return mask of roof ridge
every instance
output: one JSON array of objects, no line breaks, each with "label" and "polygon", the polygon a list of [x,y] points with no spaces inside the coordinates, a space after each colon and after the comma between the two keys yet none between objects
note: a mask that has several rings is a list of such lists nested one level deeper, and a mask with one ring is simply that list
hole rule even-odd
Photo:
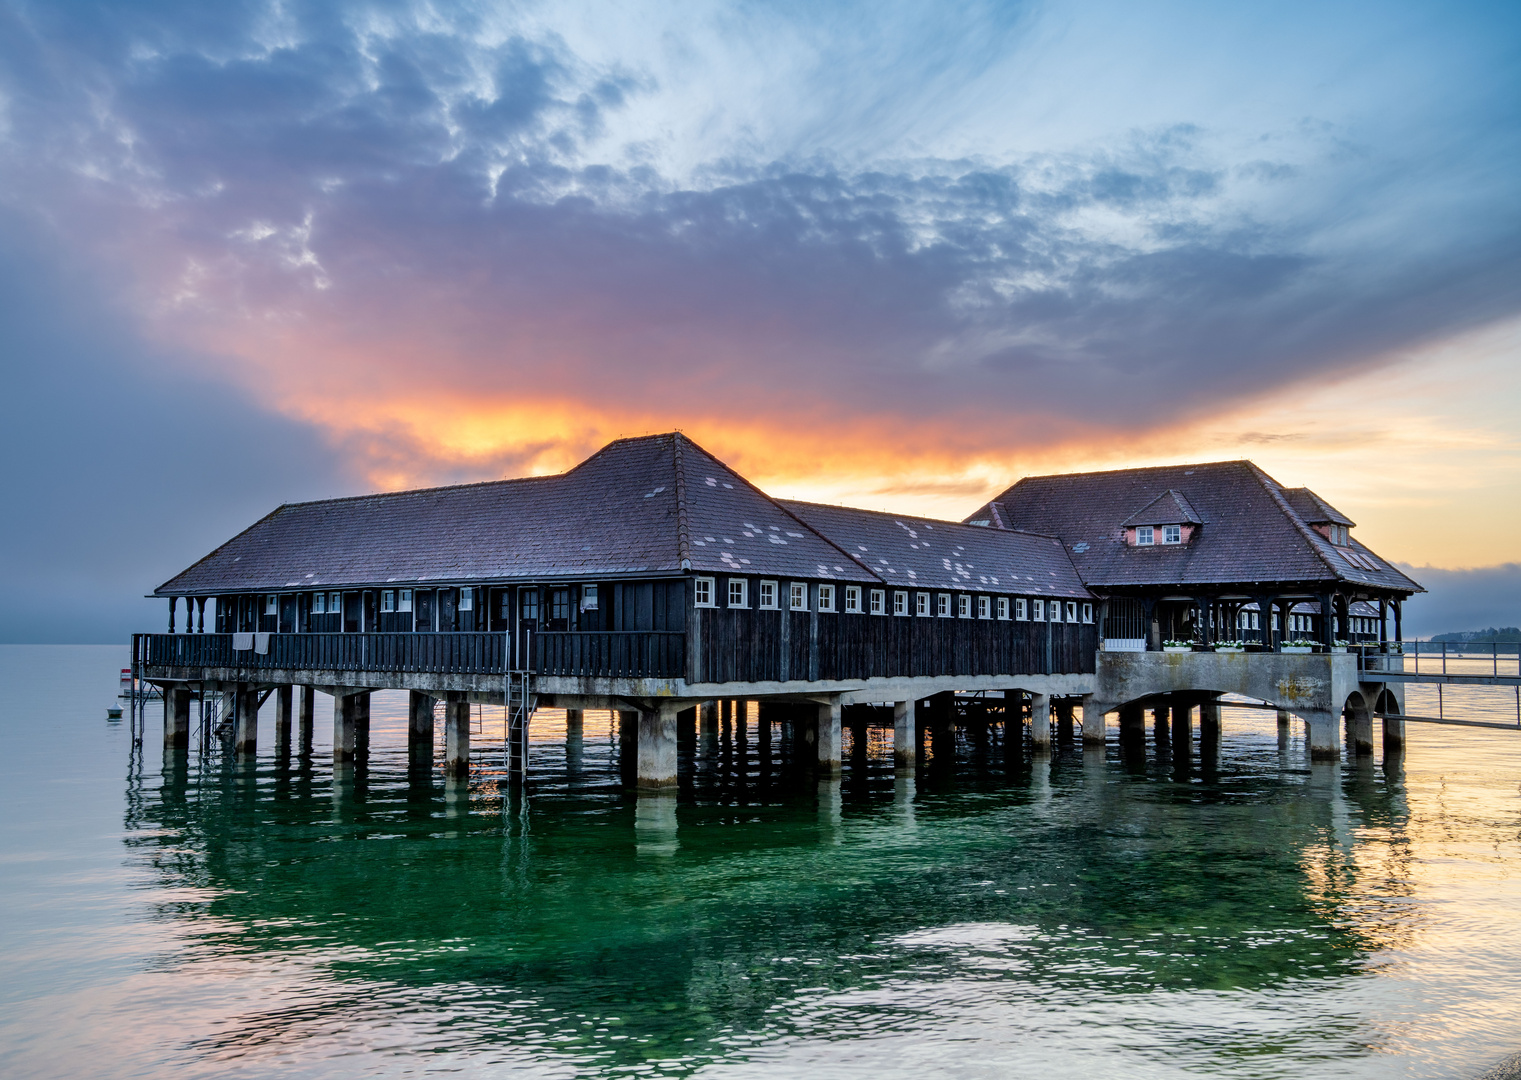
[{"label": "roof ridge", "polygon": [[972,525],[966,522],[949,519],[941,519],[920,515],[901,514],[890,511],[880,511],[840,504],[819,503],[806,500],[791,500],[781,499],[776,501],[784,505],[816,506],[825,509],[840,509],[883,517],[898,518],[968,529],[973,529],[982,534],[1010,533],[1044,539],[1054,540],[1061,542],[1061,538],[1051,534],[1040,533],[1029,530],[1008,528],[994,528]]},{"label": "roof ridge", "polygon": [[676,519],[676,535],[678,564],[683,571],[691,568],[690,545],[690,532],[687,514],[685,465],[682,453],[682,443],[685,437],[679,430],[672,433],[673,457],[673,466],[675,475]]}]

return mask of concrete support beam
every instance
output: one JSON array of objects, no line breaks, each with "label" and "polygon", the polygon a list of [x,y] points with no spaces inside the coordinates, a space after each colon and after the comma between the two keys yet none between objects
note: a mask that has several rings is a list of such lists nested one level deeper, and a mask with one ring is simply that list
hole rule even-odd
[{"label": "concrete support beam", "polygon": [[818,709],[817,734],[817,761],[820,774],[826,777],[838,774],[841,770],[842,744],[841,705],[837,699],[825,704],[819,704]]},{"label": "concrete support beam", "polygon": [[1082,740],[1085,746],[1103,747],[1106,739],[1105,707],[1096,701],[1094,695],[1084,695],[1082,699]]},{"label": "concrete support beam", "polygon": [[181,687],[174,687],[163,691],[164,715],[164,745],[166,749],[179,750],[187,750],[189,743],[190,715],[190,689]]},{"label": "concrete support beam", "polygon": [[1031,723],[1031,740],[1034,753],[1038,755],[1049,755],[1051,748],[1051,698],[1045,694],[1032,694]]},{"label": "concrete support beam", "polygon": [[293,719],[293,686],[286,684],[276,687],[274,692],[275,704],[275,744],[277,757],[288,757],[291,750]]},{"label": "concrete support beam", "polygon": [[1338,728],[1338,716],[1333,712],[1315,710],[1302,713],[1308,732],[1309,755],[1312,761],[1331,762],[1339,760],[1340,754],[1340,744]]},{"label": "concrete support beam", "polygon": [[457,692],[448,692],[445,704],[445,772],[448,777],[464,778],[468,776],[470,749],[470,703],[465,695]]},{"label": "concrete support beam", "polygon": [[409,759],[416,761],[431,760],[435,738],[434,697],[428,694],[412,690],[409,694],[408,723],[408,737]]},{"label": "concrete support beam", "polygon": [[678,773],[678,729],[677,718],[680,710],[678,703],[662,701],[653,710],[640,710],[639,715],[637,743],[637,786],[644,791],[656,791],[676,788]]},{"label": "concrete support beam", "polygon": [[312,752],[314,736],[314,722],[315,688],[309,685],[301,686],[297,701],[297,729],[298,753],[302,756],[309,756]]},{"label": "concrete support beam", "polygon": [[893,751],[895,768],[899,770],[914,770],[916,763],[916,752],[915,739],[917,730],[916,713],[916,701],[911,700],[894,702],[894,738]]},{"label": "concrete support beam", "polygon": [[357,695],[344,693],[339,689],[334,692],[333,703],[334,708],[333,757],[334,765],[349,765],[355,760],[357,748],[356,699]]}]

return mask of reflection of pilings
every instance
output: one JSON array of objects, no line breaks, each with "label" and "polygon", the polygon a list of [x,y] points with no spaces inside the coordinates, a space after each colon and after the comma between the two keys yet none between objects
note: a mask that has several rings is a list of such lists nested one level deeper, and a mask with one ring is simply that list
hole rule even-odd
[{"label": "reflection of pilings", "polygon": [[[675,854],[678,844],[677,795],[672,791],[641,790],[636,799],[634,828],[637,855],[667,857]],[[659,717],[659,710],[651,713],[640,713],[641,727],[646,715]]]},{"label": "reflection of pilings", "polygon": [[1291,719],[1290,714],[1287,710],[1277,709],[1277,737],[1278,749],[1281,756],[1287,754],[1291,738]]},{"label": "reflection of pilings", "polygon": [[817,791],[818,805],[818,817],[823,839],[831,843],[839,844],[842,822],[842,783],[839,775],[835,775],[819,779]]},{"label": "reflection of pilings", "polygon": [[915,825],[914,801],[916,792],[916,782],[912,770],[905,770],[897,773],[894,779],[894,808],[899,824],[912,829]]}]

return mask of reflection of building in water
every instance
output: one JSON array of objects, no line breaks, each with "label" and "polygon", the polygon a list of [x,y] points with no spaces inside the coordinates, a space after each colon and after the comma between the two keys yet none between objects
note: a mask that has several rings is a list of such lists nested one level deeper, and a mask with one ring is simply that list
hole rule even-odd
[{"label": "reflection of building in water", "polygon": [[[468,770],[472,702],[507,707],[511,769],[520,776],[528,759],[526,730],[538,706],[621,711],[630,783],[655,790],[676,785],[686,732],[708,738],[734,701],[757,701],[764,720],[785,722],[790,755],[808,757],[826,777],[841,769],[845,725],[891,727],[897,766],[909,770],[944,756],[944,739],[961,728],[1012,758],[1049,752],[1053,739],[1103,743],[1106,713],[1118,713],[1122,735],[1142,732],[1145,711],[1167,711],[1185,765],[1197,711],[1201,748],[1218,737],[1220,698],[1233,693],[1304,718],[1313,757],[1337,757],[1341,717],[1354,753],[1373,752],[1373,713],[1401,714],[1389,680],[1397,673],[1401,602],[1420,587],[1351,538],[1353,523],[1307,489],[1285,489],[1248,461],[1023,479],[962,523],[772,499],[680,433],[615,441],[565,474],[282,506],[156,590],[169,600],[169,633],[136,636],[132,661],[137,678],[165,689],[166,741],[186,744],[192,698],[227,698],[237,750],[254,751],[258,704],[275,695],[277,745],[309,748],[316,687],[334,697],[334,757],[342,763],[363,755],[373,689],[411,690],[413,742],[432,746],[435,701],[443,700],[447,771]],[[1386,750],[1402,739],[1398,719],[1385,726]],[[1353,640],[1375,640],[1367,656],[1344,651]],[[185,633],[175,633],[180,600],[186,602]]]}]

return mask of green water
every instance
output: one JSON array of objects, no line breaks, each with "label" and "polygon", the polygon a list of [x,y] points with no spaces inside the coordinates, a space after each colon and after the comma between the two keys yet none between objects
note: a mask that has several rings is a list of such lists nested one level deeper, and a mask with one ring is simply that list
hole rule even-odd
[{"label": "green water", "polygon": [[[841,782],[821,785],[788,766],[779,735],[763,777],[756,735],[697,744],[678,798],[633,799],[617,783],[617,746],[603,714],[588,713],[581,746],[568,760],[562,713],[540,714],[527,796],[498,789],[488,748],[469,789],[447,787],[437,770],[407,766],[402,695],[376,695],[369,769],[334,779],[320,694],[317,754],[279,763],[267,717],[256,761],[238,764],[216,744],[163,764],[156,704],[141,753],[106,715],[124,653],[115,649],[1,647],[0,960],[0,1071],[6,1076],[375,1076],[446,1072],[556,1076],[1472,1076],[1521,1045],[1521,736],[1445,728],[1414,728],[1402,765],[1308,766],[1299,736],[1281,747],[1270,714],[1228,709],[1219,765],[1167,755],[1064,752],[1047,765],[1008,771],[970,744],[909,780],[893,776],[886,741],[851,755]],[[481,743],[501,730],[488,712]]]}]

